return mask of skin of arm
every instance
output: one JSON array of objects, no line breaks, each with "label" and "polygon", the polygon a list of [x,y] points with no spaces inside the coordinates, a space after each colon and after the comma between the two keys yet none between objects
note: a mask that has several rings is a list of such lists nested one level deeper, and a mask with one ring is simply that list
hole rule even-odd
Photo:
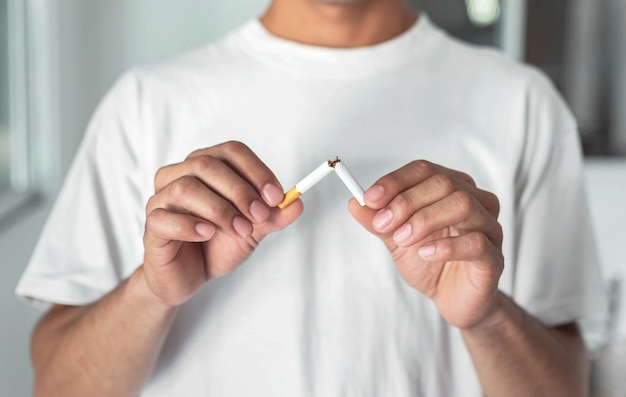
[{"label": "skin of arm", "polygon": [[491,324],[461,331],[476,368],[486,396],[521,396],[525,395],[540,396],[589,396],[588,361],[586,357],[586,349],[578,328],[575,322],[555,327],[546,327],[519,307],[509,298],[500,292],[497,313],[493,316],[499,318]]},{"label": "skin of arm", "polygon": [[176,309],[163,304],[149,290],[143,274],[142,266],[132,276],[110,293],[96,303],[86,306],[73,306],[55,305],[40,321],[33,334],[31,351],[35,375],[34,396],[39,397],[100,395],[105,396],[137,396],[152,370],[175,315]]}]

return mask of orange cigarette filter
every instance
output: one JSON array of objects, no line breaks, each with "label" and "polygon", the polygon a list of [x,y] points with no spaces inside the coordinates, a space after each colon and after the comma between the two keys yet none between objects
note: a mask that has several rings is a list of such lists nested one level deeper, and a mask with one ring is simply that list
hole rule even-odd
[{"label": "orange cigarette filter", "polygon": [[282,209],[283,209],[293,202],[294,201],[299,197],[301,196],[301,193],[297,191],[296,187],[295,186],[286,192],[283,201],[277,206]]}]

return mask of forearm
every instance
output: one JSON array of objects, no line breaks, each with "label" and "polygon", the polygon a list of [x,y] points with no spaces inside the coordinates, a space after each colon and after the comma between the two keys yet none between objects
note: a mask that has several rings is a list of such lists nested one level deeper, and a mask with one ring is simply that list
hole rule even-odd
[{"label": "forearm", "polygon": [[585,349],[576,327],[572,325],[566,327],[548,328],[525,312],[510,299],[500,292],[498,309],[490,325],[462,331],[465,342],[471,355],[486,396],[584,396],[588,395],[588,382]]},{"label": "forearm", "polygon": [[153,369],[175,314],[175,310],[160,304],[151,293],[143,276],[141,266],[128,280],[96,303],[82,307],[63,307],[51,310],[41,321],[34,332],[32,340],[32,356],[35,373],[35,395],[52,397],[57,395],[70,396],[96,395],[101,396],[136,396]]}]

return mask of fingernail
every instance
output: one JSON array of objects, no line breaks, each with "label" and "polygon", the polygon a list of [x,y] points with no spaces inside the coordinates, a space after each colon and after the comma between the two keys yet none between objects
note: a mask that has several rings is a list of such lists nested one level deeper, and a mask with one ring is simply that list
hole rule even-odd
[{"label": "fingernail", "polygon": [[250,213],[256,222],[263,222],[270,216],[270,211],[268,207],[264,204],[257,200],[254,200],[250,207]]},{"label": "fingernail", "polygon": [[383,209],[378,212],[374,217],[372,221],[373,226],[376,231],[381,231],[392,222],[393,216],[391,210],[387,209]]},{"label": "fingernail", "polygon": [[364,197],[366,201],[372,202],[376,202],[380,200],[384,195],[384,189],[383,187],[379,185],[375,185],[369,189],[364,193]]},{"label": "fingernail", "polygon": [[422,258],[427,258],[433,256],[435,253],[436,249],[434,244],[427,244],[419,248],[418,253]]},{"label": "fingernail", "polygon": [[216,229],[214,225],[206,223],[199,223],[195,225],[195,228],[196,232],[202,236],[206,237],[210,237],[215,233]]},{"label": "fingernail", "polygon": [[240,236],[244,238],[249,237],[252,233],[252,229],[253,231],[252,225],[246,220],[240,217],[235,217],[232,224],[233,228]]},{"label": "fingernail", "polygon": [[406,224],[397,229],[393,236],[393,238],[396,243],[402,243],[406,241],[410,237],[412,230],[412,228],[410,224]]},{"label": "fingernail", "polygon": [[284,195],[282,190],[275,185],[271,184],[266,184],[262,189],[262,195],[265,200],[267,204],[273,207],[279,204],[283,199]]}]

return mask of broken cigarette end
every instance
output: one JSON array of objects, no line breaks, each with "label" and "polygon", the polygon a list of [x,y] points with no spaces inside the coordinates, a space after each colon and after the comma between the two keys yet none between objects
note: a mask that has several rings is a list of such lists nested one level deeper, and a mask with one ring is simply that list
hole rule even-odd
[{"label": "broken cigarette end", "polygon": [[341,161],[337,155],[335,159],[336,160],[327,160],[327,163],[329,167],[334,169],[339,162],[341,162]]},{"label": "broken cigarette end", "polygon": [[286,207],[298,198],[301,194],[296,188],[295,186],[290,189],[290,190],[286,192],[283,201],[277,206],[281,209],[283,209]]}]

